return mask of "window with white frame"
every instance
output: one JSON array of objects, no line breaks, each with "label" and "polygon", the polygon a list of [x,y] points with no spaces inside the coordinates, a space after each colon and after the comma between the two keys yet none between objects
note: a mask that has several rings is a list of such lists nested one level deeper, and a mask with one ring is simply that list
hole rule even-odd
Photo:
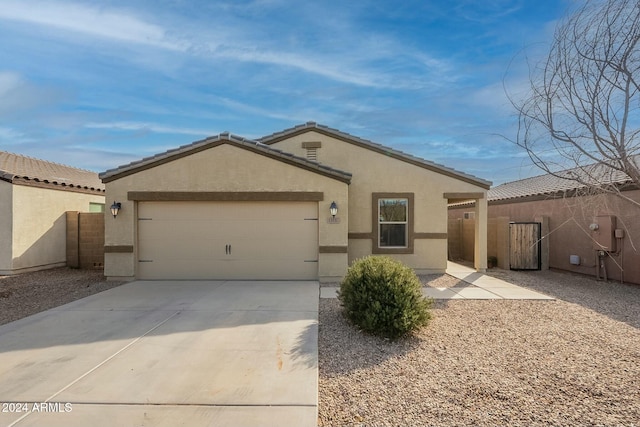
[{"label": "window with white frame", "polygon": [[378,201],[378,247],[383,248],[406,248],[408,244],[408,199],[404,198],[380,198]]}]

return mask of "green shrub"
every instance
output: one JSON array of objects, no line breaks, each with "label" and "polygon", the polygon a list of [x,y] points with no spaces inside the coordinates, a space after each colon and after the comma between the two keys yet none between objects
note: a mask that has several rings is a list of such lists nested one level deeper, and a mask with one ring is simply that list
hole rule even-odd
[{"label": "green shrub", "polygon": [[388,338],[397,338],[426,325],[431,317],[429,309],[433,301],[424,297],[421,290],[422,286],[414,271],[400,262],[387,257],[377,256],[368,256],[353,263],[341,284],[338,297],[345,310],[346,316],[356,325],[365,331]]}]

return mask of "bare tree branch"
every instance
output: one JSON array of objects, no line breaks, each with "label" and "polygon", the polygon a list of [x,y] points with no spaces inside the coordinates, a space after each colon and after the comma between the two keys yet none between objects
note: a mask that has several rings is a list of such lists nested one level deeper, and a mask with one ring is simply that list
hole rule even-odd
[{"label": "bare tree branch", "polygon": [[620,184],[632,183],[640,187],[640,39],[640,0],[588,0],[557,27],[549,54],[541,64],[530,68],[529,94],[523,101],[517,101],[507,93],[518,113],[519,123],[515,143],[525,149],[533,163],[549,174],[575,181],[577,186],[585,186],[593,190],[615,194],[639,206],[620,191]]}]

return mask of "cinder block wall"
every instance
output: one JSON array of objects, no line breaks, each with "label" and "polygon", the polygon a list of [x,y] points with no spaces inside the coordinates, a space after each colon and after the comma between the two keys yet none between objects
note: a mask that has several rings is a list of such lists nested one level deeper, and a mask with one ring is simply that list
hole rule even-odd
[{"label": "cinder block wall", "polygon": [[79,268],[79,249],[78,245],[79,241],[79,228],[78,224],[79,220],[79,212],[75,211],[66,211],[66,263],[69,268]]},{"label": "cinder block wall", "polygon": [[67,258],[67,265],[72,268],[91,269],[104,269],[104,213],[67,212],[67,246],[66,250]]}]

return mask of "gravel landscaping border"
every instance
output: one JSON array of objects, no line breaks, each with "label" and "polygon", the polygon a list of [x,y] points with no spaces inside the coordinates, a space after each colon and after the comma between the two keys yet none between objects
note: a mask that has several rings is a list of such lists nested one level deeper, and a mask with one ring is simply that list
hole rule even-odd
[{"label": "gravel landscaping border", "polygon": [[5,324],[36,313],[65,304],[90,295],[121,285],[126,282],[118,281],[107,281],[102,270],[82,270],[63,267],[8,276],[0,276],[0,325]]},{"label": "gravel landscaping border", "polygon": [[[338,300],[320,299],[319,331],[319,426],[640,426],[640,286],[600,282],[588,277],[551,271],[520,272],[492,269],[489,274],[518,285],[556,297],[557,301],[467,300],[436,301],[430,325],[412,337],[392,342],[361,333],[345,321]],[[425,285],[437,287],[461,286],[458,280],[446,275],[421,277]]]}]

